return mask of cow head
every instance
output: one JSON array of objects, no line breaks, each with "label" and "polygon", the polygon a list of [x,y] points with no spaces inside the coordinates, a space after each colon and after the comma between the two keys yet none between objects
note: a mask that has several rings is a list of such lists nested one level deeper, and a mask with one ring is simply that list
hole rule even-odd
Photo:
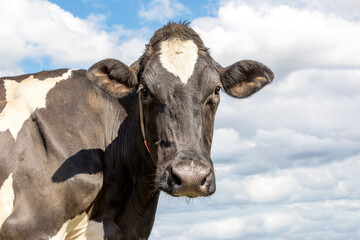
[{"label": "cow head", "polygon": [[159,189],[174,196],[184,196],[193,197],[210,195],[215,192],[215,178],[213,165],[210,155],[213,133],[215,115],[220,99],[220,90],[222,89],[228,94],[237,98],[248,97],[273,80],[273,74],[271,70],[260,63],[253,61],[239,61],[228,67],[223,68],[212,59],[199,36],[190,28],[186,25],[178,24],[169,24],[155,33],[147,46],[146,51],[133,65],[127,66],[118,60],[108,59],[98,62],[88,70],[88,78],[94,83],[110,95],[121,98],[129,94],[138,94],[143,135],[146,139],[150,154],[156,166],[155,184]]}]

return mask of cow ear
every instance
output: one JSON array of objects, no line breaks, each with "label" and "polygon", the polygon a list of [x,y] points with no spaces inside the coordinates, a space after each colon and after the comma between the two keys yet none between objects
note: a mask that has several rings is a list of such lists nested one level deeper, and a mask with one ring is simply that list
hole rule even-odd
[{"label": "cow ear", "polygon": [[266,66],[256,61],[244,60],[245,61],[240,61],[226,68],[220,68],[220,78],[225,92],[234,97],[239,98],[244,98],[249,96],[256,92],[269,83],[273,80],[274,76],[273,72]]},{"label": "cow ear", "polygon": [[91,66],[87,72],[87,76],[91,82],[110,95],[117,98],[121,98],[134,91],[138,85],[137,74],[134,69],[115,59],[105,59]]}]

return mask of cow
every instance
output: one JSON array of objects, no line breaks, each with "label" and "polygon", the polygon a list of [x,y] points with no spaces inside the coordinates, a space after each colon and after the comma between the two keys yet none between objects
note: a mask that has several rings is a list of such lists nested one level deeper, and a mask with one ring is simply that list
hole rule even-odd
[{"label": "cow", "polygon": [[160,191],[176,197],[183,196],[191,198],[212,195],[215,191],[215,175],[210,153],[213,135],[215,113],[219,104],[221,89],[234,98],[246,98],[272,81],[274,76],[271,70],[259,62],[247,60],[239,61],[225,68],[213,60],[199,35],[186,23],[169,23],[154,33],[143,54],[138,60],[129,66],[116,59],[106,59],[96,63],[87,70],[62,69],[0,79],[0,240],[41,240],[86,239],[90,240],[109,239],[147,239],[151,233]]}]

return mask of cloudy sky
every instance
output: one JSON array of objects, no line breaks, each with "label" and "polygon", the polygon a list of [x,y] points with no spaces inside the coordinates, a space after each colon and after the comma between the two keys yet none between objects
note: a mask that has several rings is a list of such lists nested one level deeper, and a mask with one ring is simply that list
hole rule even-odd
[{"label": "cloudy sky", "polygon": [[215,135],[212,154],[217,178],[217,191],[213,197],[191,200],[162,195],[151,239],[311,239],[360,239],[360,27],[360,0],[242,0],[186,0],[182,1],[172,0],[76,0],[70,1],[20,0],[0,0],[0,76],[28,73],[64,67],[85,68],[104,58],[111,57],[119,59],[129,64],[140,55],[153,32],[169,20],[192,20],[192,26],[201,36],[215,59],[224,67],[242,59],[253,59],[264,63],[274,71],[276,78],[272,84],[248,99],[234,100],[222,93],[222,102],[217,114]]}]

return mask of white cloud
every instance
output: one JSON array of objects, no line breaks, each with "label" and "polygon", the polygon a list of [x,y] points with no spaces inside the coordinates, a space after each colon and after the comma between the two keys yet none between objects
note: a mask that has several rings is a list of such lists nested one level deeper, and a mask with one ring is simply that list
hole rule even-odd
[{"label": "white cloud", "polygon": [[295,179],[291,176],[280,176],[276,177],[260,175],[249,176],[249,179],[245,179],[241,183],[245,196],[240,193],[236,194],[235,198],[242,201],[244,197],[249,198],[251,202],[257,203],[258,202],[275,202],[284,200],[296,192],[301,190],[297,184]]},{"label": "white cloud", "polygon": [[224,96],[223,101],[225,104],[220,107],[218,116],[220,125],[223,118],[230,119],[237,119],[242,124],[237,124],[236,128],[247,132],[251,128],[255,129],[257,128],[272,129],[280,127],[295,129],[300,132],[326,137],[330,136],[337,139],[344,137],[355,138],[360,132],[360,128],[357,123],[359,114],[359,89],[358,80],[360,77],[360,71],[336,70],[304,70],[295,72],[286,77],[284,81],[277,82],[273,85],[266,88],[253,97],[242,101],[238,101]]},{"label": "white cloud", "polygon": [[[275,4],[252,1],[223,1],[216,17],[199,18],[193,21],[193,26],[200,34],[215,59],[225,66],[242,59],[254,59],[264,63],[275,71],[275,82],[250,98],[241,100],[231,98],[222,93],[222,100],[216,118],[216,127],[212,152],[217,182],[217,192],[209,199],[183,206],[178,202],[169,204],[167,199],[161,199],[153,239],[359,239],[360,193],[357,186],[360,174],[360,83],[360,60],[359,56],[360,22],[354,20],[356,13],[347,19],[336,9],[337,1],[306,1],[295,1],[291,3],[278,0]],[[332,13],[325,11],[327,2]],[[352,2],[345,1],[349,8]]]},{"label": "white cloud", "polygon": [[162,23],[164,23],[167,21],[172,20],[175,16],[179,16],[184,13],[188,11],[184,5],[179,2],[175,0],[152,0],[151,2],[146,5],[146,7],[142,6],[139,12],[139,16],[144,19],[150,21],[158,21]]},{"label": "white cloud", "polygon": [[265,62],[275,71],[275,76],[279,78],[293,71],[305,68],[360,68],[360,56],[353,53],[360,52],[358,41],[360,37],[360,22],[353,22],[345,20],[336,15],[302,8],[294,8],[285,5],[275,6],[262,5],[255,8],[238,1],[229,1],[225,5],[221,6],[217,16],[212,18],[200,18],[193,21],[194,28],[200,33],[207,46],[211,48],[211,52],[217,61],[225,66],[241,59],[253,59]]},{"label": "white cloud", "polygon": [[285,79],[266,88],[253,97],[245,100],[236,100],[223,95],[217,115],[216,123],[217,129],[214,136],[213,155],[215,162],[224,163],[235,161],[242,162],[239,171],[243,174],[250,174],[267,171],[274,168],[282,168],[323,164],[332,161],[341,161],[345,158],[353,156],[359,153],[359,142],[360,128],[358,123],[360,114],[359,89],[360,70],[331,70],[309,69],[294,72],[288,75]]},{"label": "white cloud", "polygon": [[[141,35],[129,41],[137,44],[136,48],[126,48],[127,44],[112,36],[129,36],[129,31],[126,31],[120,27],[115,27],[112,32],[106,32],[103,28],[105,15],[91,15],[86,19],[82,19],[75,17],[70,13],[65,11],[56,5],[47,1],[38,0],[34,1],[24,0],[15,0],[10,3],[6,1],[0,1],[0,39],[2,39],[2,44],[0,44],[0,55],[5,57],[0,58],[0,75],[15,74],[21,73],[21,61],[25,59],[40,60],[45,57],[50,59],[51,63],[54,67],[88,67],[92,64],[104,58],[110,57],[119,58],[129,64],[132,61],[136,60],[135,55],[140,56],[146,42]],[[140,51],[139,45],[143,47]]]},{"label": "white cloud", "polygon": [[215,131],[215,136],[212,149],[212,157],[215,159],[227,159],[232,158],[241,151],[246,151],[250,148],[256,147],[256,143],[252,141],[248,140],[241,139],[238,132],[236,130],[232,129],[224,128],[220,128]]},{"label": "white cloud", "polygon": [[242,238],[251,239],[357,239],[360,235],[358,224],[360,217],[360,192],[357,185],[360,179],[360,154],[341,162],[325,164],[321,166],[296,168],[272,171],[265,174],[260,174],[244,177],[236,176],[231,170],[223,173],[218,185],[218,192],[209,201],[200,201],[187,205],[177,203],[172,205],[168,203],[168,199],[161,198],[160,205],[166,204],[166,208],[160,207],[152,239],[236,239]]},{"label": "white cloud", "polygon": [[[300,204],[291,204],[282,206],[270,205],[253,205],[243,206],[242,208],[220,211],[211,219],[196,221],[196,218],[200,218],[206,212],[192,212],[186,214],[193,216],[192,224],[177,224],[175,229],[169,226],[175,224],[176,215],[168,214],[168,222],[164,221],[160,228],[155,230],[151,239],[170,239],[174,240],[187,239],[245,239],[315,239],[356,239],[360,236],[357,221],[359,221],[359,200],[353,200],[348,201],[336,200],[322,203],[312,202]],[[164,232],[172,233],[168,235],[160,235]]]},{"label": "white cloud", "polygon": [[[294,8],[300,8],[325,12],[335,14],[349,20],[360,20],[360,14],[358,10],[360,7],[360,2],[356,0],[345,0],[341,1],[327,0],[293,0],[289,1],[283,0],[251,0],[247,1],[239,0],[237,2],[247,3],[246,4],[257,8],[265,5],[270,6],[288,5]],[[222,4],[226,4],[230,0],[221,0]],[[236,2],[236,0],[231,0],[232,2]]]}]

